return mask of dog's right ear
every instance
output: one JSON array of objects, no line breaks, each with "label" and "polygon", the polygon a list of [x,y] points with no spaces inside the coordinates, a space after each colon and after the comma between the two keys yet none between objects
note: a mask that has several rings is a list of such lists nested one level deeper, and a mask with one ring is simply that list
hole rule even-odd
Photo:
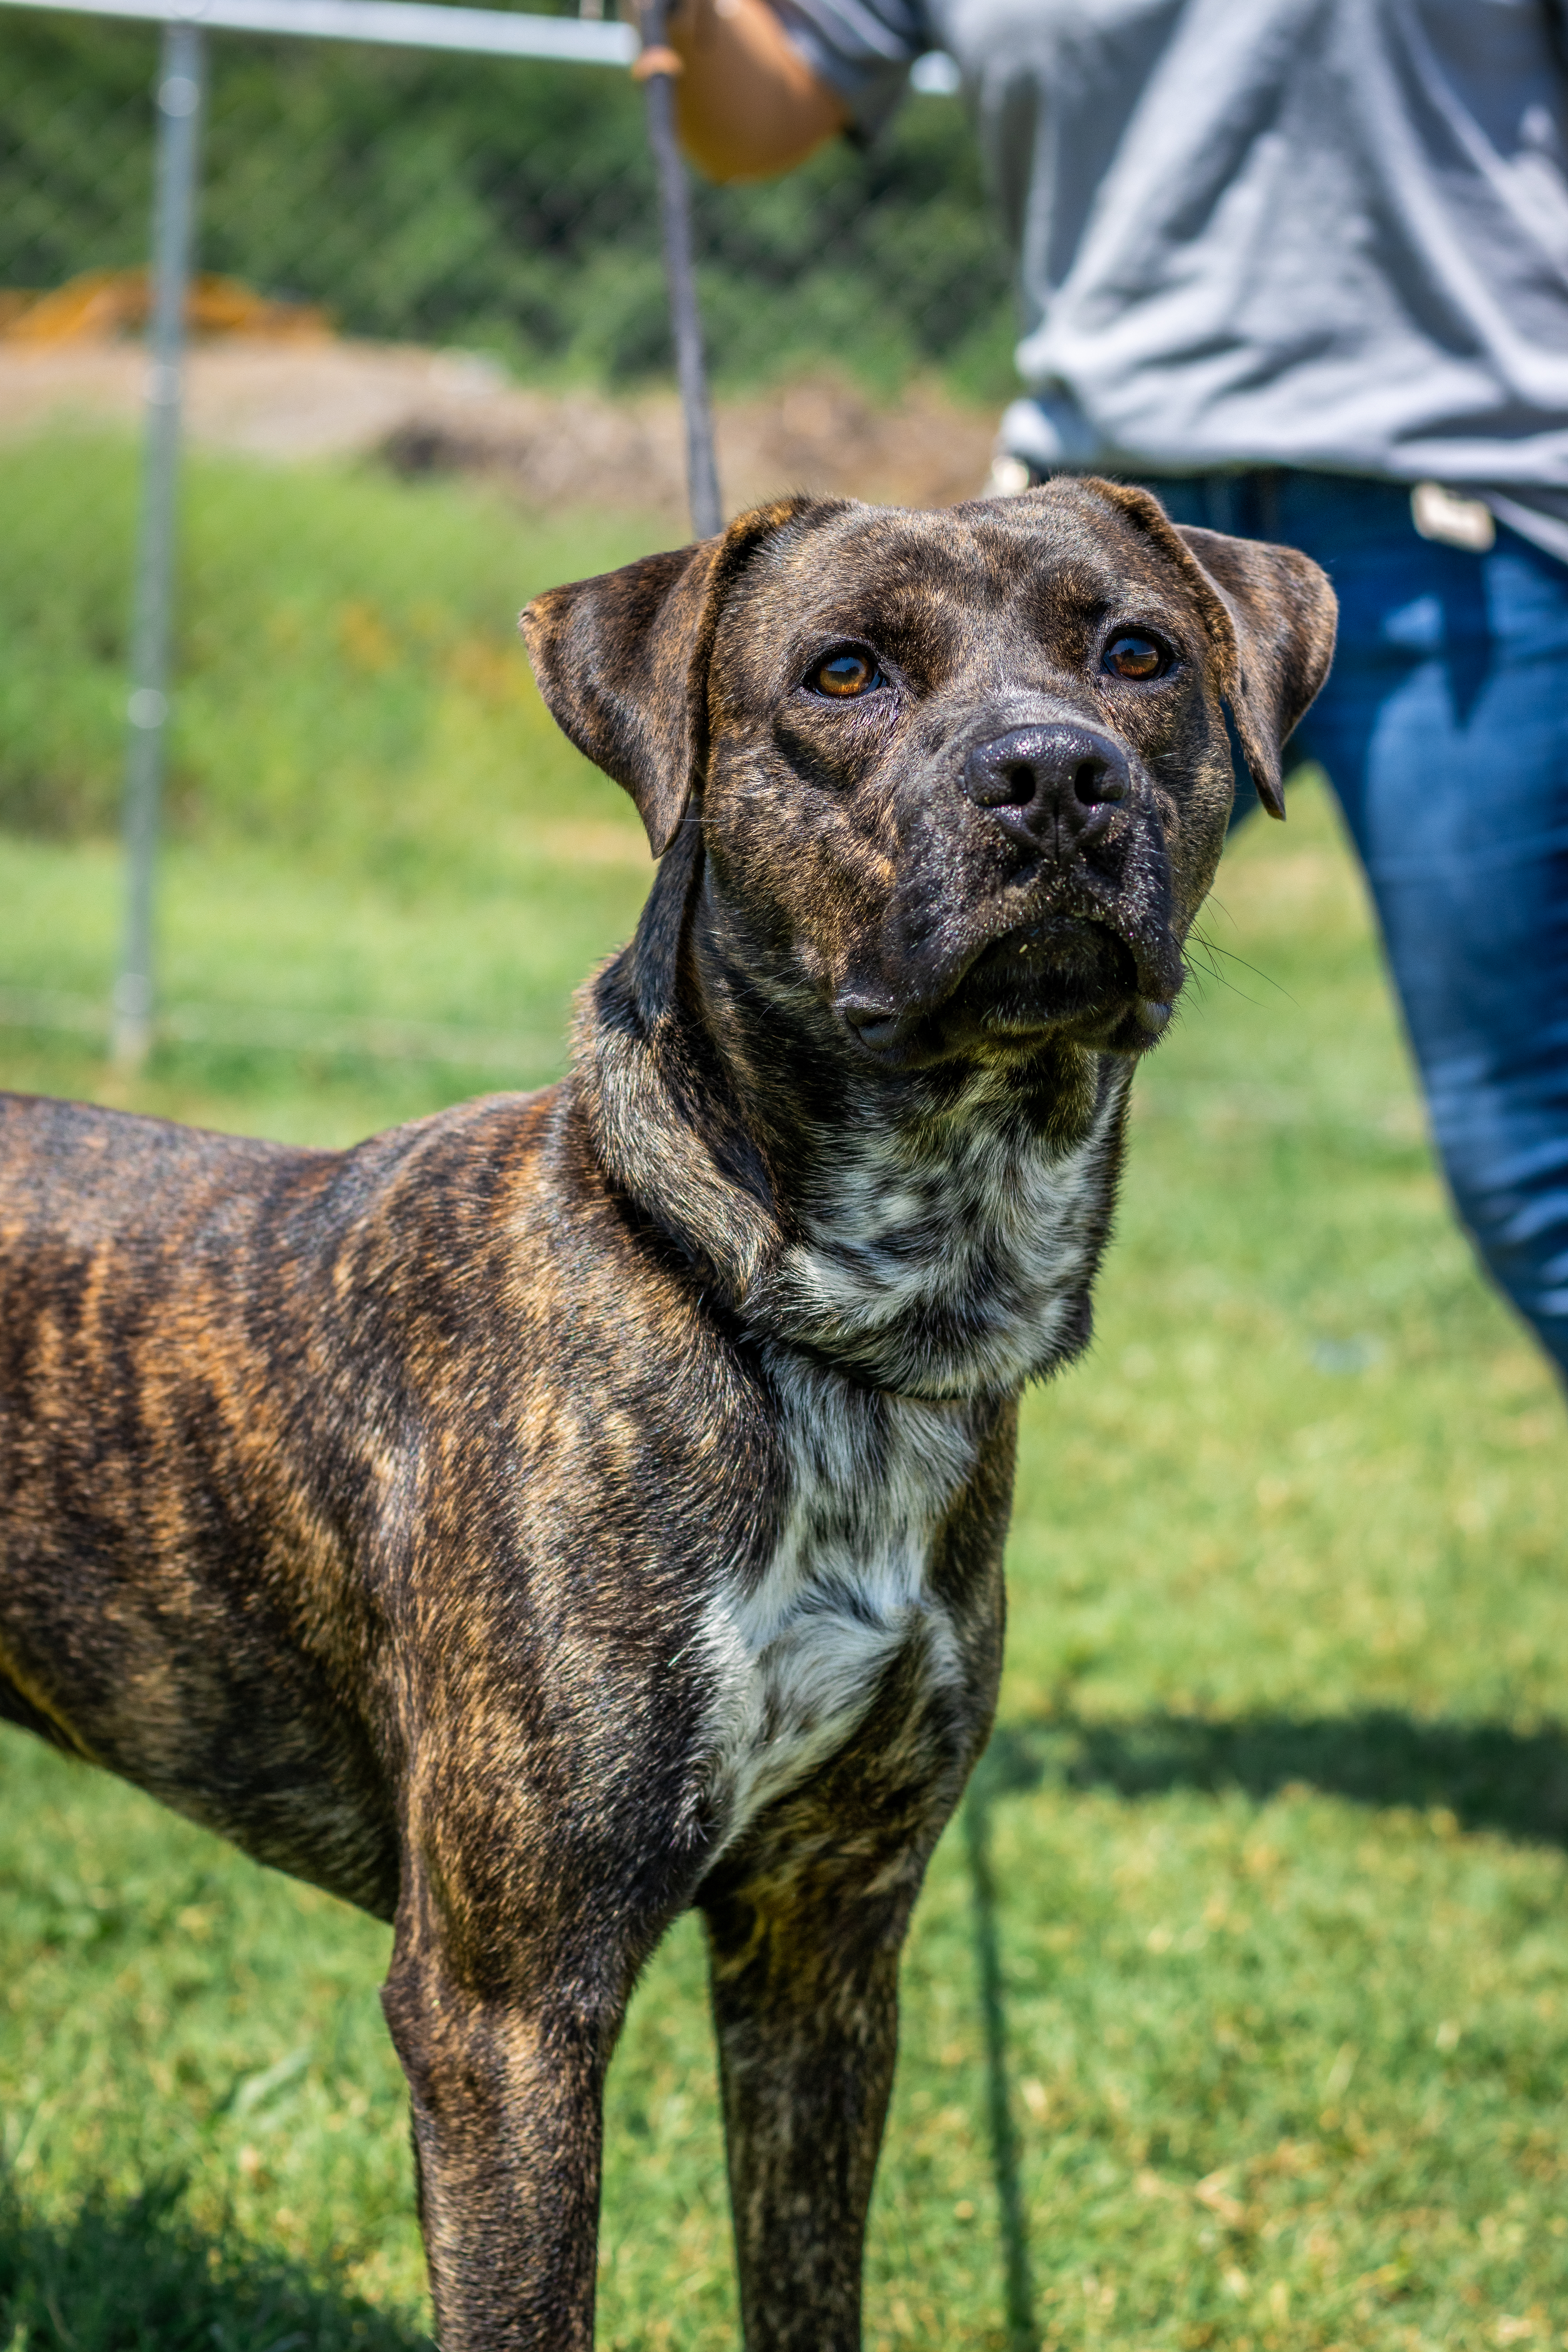
[{"label": "dog's right ear", "polygon": [[703,781],[708,750],[708,667],[725,593],[760,545],[814,502],[796,497],[754,509],[738,518],[721,536],[647,558],[614,572],[547,592],[531,602],[520,624],[541,693],[558,725],[578,749],[628,792],[641,814],[655,856],[664,854],[682,821],[692,789]]}]

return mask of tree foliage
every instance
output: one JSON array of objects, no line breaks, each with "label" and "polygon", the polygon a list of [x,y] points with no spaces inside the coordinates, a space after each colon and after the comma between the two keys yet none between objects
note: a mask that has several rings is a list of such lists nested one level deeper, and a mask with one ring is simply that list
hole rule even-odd
[{"label": "tree foliage", "polygon": [[[622,383],[666,371],[670,359],[653,184],[635,85],[605,70],[226,36],[214,37],[212,96],[203,148],[202,266],[327,304],[345,332],[490,347],[527,372]],[[983,189],[974,142],[958,100],[917,97],[869,152],[838,141],[784,181],[743,189],[696,188],[701,292],[717,377],[741,383],[826,360],[888,388],[920,369],[939,369],[959,389],[989,395],[1006,391],[1012,321],[1005,261]],[[151,107],[157,37],[151,29],[73,18],[10,16],[0,23],[0,285],[49,287],[88,268],[132,265],[144,258],[151,184]]]}]

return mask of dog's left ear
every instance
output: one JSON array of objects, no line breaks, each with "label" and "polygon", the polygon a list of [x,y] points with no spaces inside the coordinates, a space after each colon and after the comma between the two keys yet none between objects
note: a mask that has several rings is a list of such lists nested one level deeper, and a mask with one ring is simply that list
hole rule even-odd
[{"label": "dog's left ear", "polygon": [[541,594],[522,613],[521,625],[538,685],[552,715],[575,746],[629,793],[641,814],[656,857],[664,854],[681,823],[692,789],[703,780],[708,751],[708,667],[724,597],[758,547],[814,502],[796,497],[754,509],[738,518],[722,535]]},{"label": "dog's left ear", "polygon": [[1282,748],[1321,688],[1331,667],[1337,629],[1337,599],[1325,573],[1310,559],[1293,548],[1232,537],[1199,528],[1176,526],[1176,533],[1218,593],[1231,625],[1237,650],[1236,681],[1226,689],[1246,759],[1260,800],[1270,816],[1285,817],[1281,767]]},{"label": "dog's left ear", "polygon": [[1327,577],[1310,559],[1292,548],[1224,535],[1205,529],[1172,524],[1156,499],[1146,490],[1108,483],[1097,485],[1179,563],[1197,595],[1215,651],[1220,690],[1230,705],[1236,727],[1258,797],[1270,815],[1284,820],[1281,759],[1283,746],[1324,683],[1333,656],[1338,604]]}]

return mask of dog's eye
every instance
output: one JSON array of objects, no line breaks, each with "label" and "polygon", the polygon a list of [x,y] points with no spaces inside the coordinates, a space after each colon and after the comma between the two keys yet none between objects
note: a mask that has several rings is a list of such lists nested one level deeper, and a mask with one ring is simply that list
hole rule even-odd
[{"label": "dog's eye", "polygon": [[1142,681],[1161,677],[1171,666],[1171,657],[1166,649],[1154,638],[1139,633],[1128,632],[1117,635],[1107,646],[1102,656],[1102,669],[1121,678]]},{"label": "dog's eye", "polygon": [[813,690],[831,698],[843,699],[863,695],[883,683],[882,675],[872,655],[856,648],[842,648],[819,663],[807,681]]}]

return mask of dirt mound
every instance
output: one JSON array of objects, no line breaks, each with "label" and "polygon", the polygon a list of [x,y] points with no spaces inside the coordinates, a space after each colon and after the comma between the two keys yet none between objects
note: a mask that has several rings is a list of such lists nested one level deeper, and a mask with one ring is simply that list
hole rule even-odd
[{"label": "dirt mound", "polygon": [[[152,311],[151,278],[146,268],[86,271],[50,292],[0,289],[0,339],[28,347],[110,343],[146,328]],[[187,329],[195,335],[241,335],[279,339],[321,339],[332,333],[328,313],[320,306],[268,299],[237,278],[203,272],[191,280],[185,311]]]},{"label": "dirt mound", "polygon": [[[681,421],[674,394],[652,393],[619,401],[584,392],[553,394],[515,386],[483,355],[326,340],[290,342],[267,336],[196,346],[188,359],[186,413],[192,440],[281,460],[378,454],[405,474],[457,471],[477,474],[533,507],[611,504],[685,521]],[[843,383],[816,377],[752,399],[717,404],[720,477],[731,511],[793,488],[915,506],[941,506],[979,492],[989,464],[994,416],[953,406],[932,389],[914,388],[893,408],[879,408]],[[132,422],[141,413],[146,358],[136,343],[68,343],[39,347],[0,342],[0,434],[25,433],[55,417]]]}]

